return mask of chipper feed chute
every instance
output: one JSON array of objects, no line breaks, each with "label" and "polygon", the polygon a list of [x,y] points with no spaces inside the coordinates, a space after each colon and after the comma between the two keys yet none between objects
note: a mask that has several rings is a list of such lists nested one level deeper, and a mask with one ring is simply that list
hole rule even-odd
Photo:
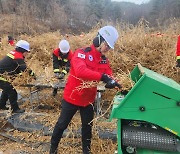
[{"label": "chipper feed chute", "polygon": [[135,84],[126,96],[121,95],[120,93],[115,96],[112,110],[110,118],[112,120],[113,118],[117,119],[118,135],[118,154],[126,154],[130,153],[143,154],[180,154],[180,85],[171,79],[150,70],[138,64],[131,73],[131,78]]}]

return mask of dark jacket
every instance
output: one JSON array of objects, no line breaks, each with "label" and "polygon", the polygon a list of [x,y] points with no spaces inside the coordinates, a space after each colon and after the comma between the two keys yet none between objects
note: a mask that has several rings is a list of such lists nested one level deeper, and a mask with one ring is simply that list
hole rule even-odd
[{"label": "dark jacket", "polygon": [[0,80],[2,80],[2,74],[6,72],[9,75],[13,75],[18,74],[26,70],[27,67],[25,61],[24,63],[24,58],[23,53],[19,52],[14,50],[15,51],[12,51],[5,56],[0,62],[0,78],[1,76]]}]

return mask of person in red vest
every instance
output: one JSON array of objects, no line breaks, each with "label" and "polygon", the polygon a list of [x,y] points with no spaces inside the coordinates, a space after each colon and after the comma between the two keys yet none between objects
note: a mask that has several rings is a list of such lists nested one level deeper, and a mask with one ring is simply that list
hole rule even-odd
[{"label": "person in red vest", "polygon": [[0,47],[2,47],[2,39],[0,37]]},{"label": "person in red vest", "polygon": [[12,36],[8,36],[8,44],[11,44],[9,45],[14,46],[14,38]]},{"label": "person in red vest", "polygon": [[[16,45],[15,50],[14,50],[9,53],[1,60],[0,61],[0,89],[2,89],[2,93],[0,99],[0,109],[3,110],[7,110],[10,108],[6,107],[6,104],[9,99],[12,111],[12,113],[22,113],[26,110],[23,109],[20,109],[17,100],[17,92],[15,88],[13,86],[8,80],[8,76],[9,78],[13,78],[17,75],[15,74],[19,74],[27,69],[26,64],[24,60],[25,57],[30,50],[30,46],[28,42],[24,40],[21,40],[16,43]],[[35,76],[35,74],[31,71],[33,70],[29,70],[29,74],[33,76]]]},{"label": "person in red vest", "polygon": [[59,48],[55,49],[53,52],[53,68],[55,75],[58,79],[63,79],[68,72],[69,72],[70,66],[70,61],[72,57],[73,53],[70,49],[70,46],[68,41],[66,40],[61,40],[59,44]]},{"label": "person in red vest", "polygon": [[[53,70],[56,78],[59,79],[63,79],[68,72],[69,72],[70,66],[70,61],[72,57],[73,53],[70,49],[70,46],[68,41],[66,40],[61,40],[59,43],[59,48],[56,48],[53,52]],[[53,96],[55,96],[57,93],[58,88],[54,88],[53,92]]]},{"label": "person in red vest", "polygon": [[177,44],[176,53],[176,67],[180,67],[180,36],[178,36]]},{"label": "person in red vest", "polygon": [[93,81],[97,82],[102,81],[107,84],[104,86],[107,88],[114,88],[116,87],[121,88],[120,84],[112,78],[112,70],[110,67],[109,60],[105,55],[110,49],[114,49],[114,46],[119,36],[117,31],[114,27],[110,26],[105,26],[98,31],[98,35],[94,38],[93,43],[91,46],[84,48],[77,49],[74,54],[71,60],[71,64],[70,71],[66,84],[64,91],[62,103],[62,108],[60,116],[54,128],[53,135],[52,133],[51,141],[50,154],[56,154],[58,149],[58,145],[62,137],[63,132],[68,126],[75,113],[79,110],[81,118],[82,126],[82,146],[83,154],[87,154],[91,153],[91,149],[92,127],[92,122],[94,115],[94,108],[93,106],[97,92],[97,86],[96,84],[89,87],[82,87],[84,82],[93,82]]}]

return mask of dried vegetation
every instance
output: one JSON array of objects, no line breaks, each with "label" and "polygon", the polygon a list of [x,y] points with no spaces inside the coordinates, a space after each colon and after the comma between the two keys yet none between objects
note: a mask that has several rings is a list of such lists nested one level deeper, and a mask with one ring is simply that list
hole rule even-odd
[{"label": "dried vegetation", "polygon": [[[180,70],[175,67],[175,55],[177,36],[180,31],[179,24],[174,22],[170,26],[159,31],[154,31],[147,26],[144,21],[140,21],[137,26],[125,25],[126,24],[116,25],[119,31],[120,37],[116,45],[115,50],[110,52],[109,57],[114,73],[115,78],[122,84],[125,89],[132,87],[133,83],[128,79],[129,74],[137,63],[141,63],[141,65],[166,76],[173,79],[177,82],[180,82]],[[31,52],[26,60],[29,67],[35,72],[39,82],[42,84],[52,84],[57,81],[53,78],[52,63],[52,50],[57,47],[60,39],[65,38],[70,42],[71,48],[73,51],[78,48],[90,45],[99,27],[98,25],[88,33],[80,35],[66,35],[62,36],[59,32],[49,33],[31,36],[22,35],[17,38],[24,39],[30,42],[31,46]],[[111,111],[111,101],[117,90],[107,90],[103,95],[103,101],[102,103],[103,109],[106,114],[94,120],[92,147],[92,153],[105,153],[109,154],[115,151],[117,144],[110,140],[104,140],[99,138],[96,129],[98,127],[112,130],[117,127],[114,121],[110,123],[105,120]],[[60,111],[58,107],[60,103],[59,101],[62,96],[60,91],[56,98],[52,98],[51,95],[52,90],[45,90],[40,94],[44,96],[41,99],[41,104],[43,104],[54,106],[54,108],[50,110],[37,110],[35,111],[47,114],[44,118],[39,118],[39,121],[52,128],[57,120]],[[81,142],[80,138],[73,137],[69,138],[67,137],[62,139],[59,149],[59,153],[81,153]],[[49,143],[50,137],[41,135],[37,132],[33,133],[22,132],[15,130],[8,132],[15,137],[21,138],[24,141],[32,143],[39,142],[45,142]],[[8,152],[7,147],[11,147],[12,150],[22,149],[31,153],[44,153],[41,146],[35,149],[24,143],[15,143],[6,139],[2,142],[0,141],[0,150]],[[35,81],[24,75],[15,79],[13,83],[16,87],[24,96],[28,94],[28,89],[19,87],[22,83],[30,83]],[[2,57],[8,52],[14,48],[8,45],[6,40],[7,36],[3,36],[2,39],[2,45],[0,49],[0,57]],[[79,114],[77,114],[69,127],[70,130],[77,130],[80,126],[80,121]],[[25,107],[27,112],[31,112],[30,102],[26,100],[21,107]],[[34,105],[38,105],[36,101]]]}]

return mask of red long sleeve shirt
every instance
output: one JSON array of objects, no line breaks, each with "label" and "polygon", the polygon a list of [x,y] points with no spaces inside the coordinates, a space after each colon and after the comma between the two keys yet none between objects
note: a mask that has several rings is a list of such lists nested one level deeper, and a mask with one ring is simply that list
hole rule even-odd
[{"label": "red long sleeve shirt", "polygon": [[177,44],[176,53],[177,59],[180,59],[180,36],[178,36]]},{"label": "red long sleeve shirt", "polygon": [[97,91],[97,86],[88,88],[82,86],[83,82],[92,81],[100,81],[103,73],[107,74],[112,75],[112,71],[110,67],[108,59],[104,56],[92,45],[92,46],[85,49],[80,49],[76,50],[71,60],[71,64],[70,73],[67,80],[66,86],[65,86],[63,98],[68,102],[75,105],[80,106],[86,106],[92,103],[94,103]]}]

